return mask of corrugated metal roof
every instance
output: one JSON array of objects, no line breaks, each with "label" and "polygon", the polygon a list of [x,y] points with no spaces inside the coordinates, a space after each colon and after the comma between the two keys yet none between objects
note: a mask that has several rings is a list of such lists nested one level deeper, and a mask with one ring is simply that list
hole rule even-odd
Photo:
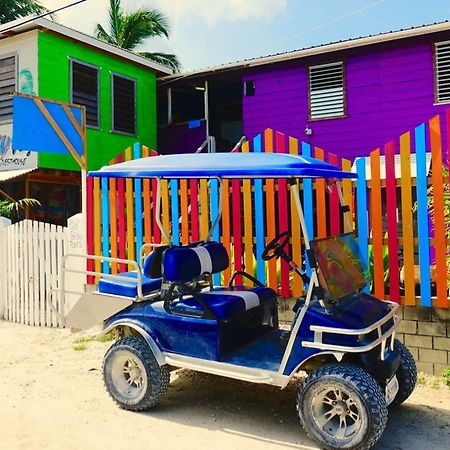
[{"label": "corrugated metal roof", "polygon": [[210,67],[183,73],[170,75],[159,79],[160,82],[165,83],[193,76],[204,75],[224,71],[241,69],[286,61],[324,53],[329,53],[342,50],[396,40],[444,31],[450,30],[450,21],[446,20],[445,21],[428,24],[384,32],[377,34],[357,37],[320,44],[290,51],[277,53],[243,60]]},{"label": "corrugated metal roof", "polygon": [[12,170],[0,171],[0,182],[2,182],[7,181],[20,176],[24,175],[37,169],[37,166],[36,168],[32,168],[22,169]]}]

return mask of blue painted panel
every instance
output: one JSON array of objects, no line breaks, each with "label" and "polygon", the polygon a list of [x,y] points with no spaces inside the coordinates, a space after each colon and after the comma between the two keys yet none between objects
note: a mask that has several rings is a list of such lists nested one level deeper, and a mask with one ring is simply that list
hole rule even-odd
[{"label": "blue painted panel", "polygon": [[180,212],[179,203],[178,190],[179,184],[177,180],[171,180],[170,183],[171,212],[172,232],[172,240],[175,245],[179,245],[180,241]]},{"label": "blue painted panel", "polygon": [[[264,220],[263,187],[263,182],[259,179],[254,179],[254,197],[255,219],[255,228],[256,250],[257,273],[256,276],[258,280],[264,284],[266,283],[265,264],[261,257],[264,249],[265,243],[264,237],[265,233],[264,228]],[[260,134],[253,138],[253,153],[262,153],[262,135]]]},{"label": "blue painted panel", "polygon": [[[303,181],[303,211],[304,213],[306,226],[309,237],[310,240],[314,238],[314,221],[313,198],[313,187],[312,180],[305,178]],[[311,145],[302,141],[301,148],[302,156],[311,157]],[[306,258],[306,271],[309,276],[311,274],[311,270],[309,265],[308,258]]]},{"label": "blue painted panel", "polygon": [[[134,188],[135,220],[136,246],[136,253],[138,254],[143,244],[143,219],[142,196],[142,179],[134,179]],[[141,148],[139,143],[135,143],[133,147],[133,157],[136,159],[141,157]],[[137,255],[137,260],[139,257]]]},{"label": "blue painted panel", "polygon": [[[211,227],[219,212],[219,187],[218,180],[210,180],[209,184],[210,202],[210,217]],[[216,241],[220,241],[220,223],[215,229],[212,235],[212,239]],[[220,274],[213,274],[213,281],[214,285],[220,285],[221,280],[220,279]]]},{"label": "blue painted panel", "polygon": [[[60,154],[69,154],[69,151],[38,108],[32,98],[18,96],[13,98],[13,135],[12,146],[14,150],[41,152]],[[81,138],[65,112],[61,104],[51,102],[43,99],[43,104],[59,126],[76,151],[79,155],[83,155],[83,143]],[[82,126],[82,117],[83,113],[81,107],[70,106],[70,108],[78,123]]]},{"label": "blue painted panel", "polygon": [[429,227],[428,220],[427,191],[426,149],[425,124],[420,124],[415,130],[416,165],[417,171],[417,206],[419,253],[420,277],[420,282],[421,306],[428,307],[432,307],[431,296],[430,267]]},{"label": "blue painted panel", "polygon": [[[101,216],[102,224],[101,222],[102,238],[102,256],[110,257],[109,237],[110,219],[109,202],[108,179],[101,179],[101,209],[102,213]],[[102,273],[110,273],[110,267],[109,262],[104,261],[102,264]]]},{"label": "blue painted panel", "polygon": [[[368,246],[369,242],[368,213],[367,201],[366,178],[366,159],[363,157],[356,160],[356,168],[358,176],[356,189],[357,203],[357,218],[358,238],[362,260],[367,268],[368,266]],[[369,287],[367,286],[364,291],[368,292]]]}]

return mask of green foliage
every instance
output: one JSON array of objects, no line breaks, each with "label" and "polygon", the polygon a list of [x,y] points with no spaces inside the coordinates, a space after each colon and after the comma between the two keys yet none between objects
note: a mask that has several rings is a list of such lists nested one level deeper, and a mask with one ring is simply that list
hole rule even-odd
[{"label": "green foliage", "polygon": [[450,368],[444,370],[442,374],[442,375],[444,379],[445,384],[450,388]]},{"label": "green foliage", "polygon": [[27,0],[0,0],[0,23],[3,24],[14,20],[18,18],[27,16],[33,14],[39,14],[48,11],[39,1]]},{"label": "green foliage", "polygon": [[107,334],[95,337],[89,336],[85,336],[75,339],[74,342],[75,345],[85,345],[87,349],[87,344],[91,342],[108,342],[112,341],[116,339],[116,335],[114,331],[112,331],[108,333]]},{"label": "green foliage", "polygon": [[78,344],[74,344],[73,346],[73,350],[78,351],[82,351],[87,349],[88,348],[86,344],[84,343],[80,343]]},{"label": "green foliage", "polygon": [[21,209],[25,209],[27,207],[32,207],[40,205],[39,201],[33,199],[26,198],[16,201],[4,200],[0,200],[0,216],[7,217],[16,217]]},{"label": "green foliage", "polygon": [[[169,24],[167,18],[159,11],[155,9],[147,9],[142,7],[137,10],[129,12],[125,12],[121,5],[121,0],[110,0],[108,31],[101,24],[97,24],[95,31],[95,37],[110,44],[132,51],[144,42],[147,38],[156,37],[169,37]],[[175,55],[162,53],[143,52],[138,54],[168,67],[179,73],[181,67],[180,63]]]},{"label": "green foliage", "polygon": [[[382,248],[383,261],[384,285],[389,281],[389,250],[387,245],[383,245]],[[368,245],[368,261],[370,278],[373,283],[374,275],[374,250],[373,245]],[[387,234],[383,235],[386,239]]]}]

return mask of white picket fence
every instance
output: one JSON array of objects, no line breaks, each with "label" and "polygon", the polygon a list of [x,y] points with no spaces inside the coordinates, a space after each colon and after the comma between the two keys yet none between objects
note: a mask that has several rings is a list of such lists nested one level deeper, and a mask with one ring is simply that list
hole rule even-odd
[{"label": "white picket fence", "polygon": [[[67,228],[30,220],[24,220],[15,224],[5,227],[1,230],[0,247],[0,260],[2,267],[0,274],[0,317],[3,308],[3,318],[9,321],[36,326],[58,327],[62,325],[58,316],[52,309],[48,300],[48,294],[51,289],[58,289],[60,281],[60,268],[63,256],[66,252],[68,240]],[[53,303],[59,301],[58,296],[54,296]]]}]

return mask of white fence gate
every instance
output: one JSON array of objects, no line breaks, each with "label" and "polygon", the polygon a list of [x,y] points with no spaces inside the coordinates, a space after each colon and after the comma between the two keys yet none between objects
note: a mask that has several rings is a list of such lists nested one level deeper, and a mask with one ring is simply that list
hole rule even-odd
[{"label": "white fence gate", "polygon": [[[67,228],[40,222],[28,220],[24,220],[15,224],[7,226],[0,231],[0,261],[2,268],[0,272],[0,318],[10,321],[30,325],[56,327],[61,326],[60,319],[52,309],[48,300],[49,290],[58,288],[60,281],[60,268],[63,257],[66,252],[68,240]],[[59,296],[53,296],[53,302],[59,301]]]}]

